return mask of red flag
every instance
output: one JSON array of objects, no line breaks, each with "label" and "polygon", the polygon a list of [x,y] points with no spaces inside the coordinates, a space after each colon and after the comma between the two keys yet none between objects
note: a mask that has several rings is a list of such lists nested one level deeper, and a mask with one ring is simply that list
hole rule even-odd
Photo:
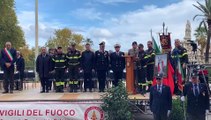
[{"label": "red flag", "polygon": [[[169,60],[168,63],[168,70],[167,77],[164,77],[163,80],[163,84],[169,86],[171,91],[172,96],[174,92],[174,80],[173,79],[174,69],[173,69],[171,64]],[[154,78],[153,81],[153,85],[156,85],[156,78]]]}]

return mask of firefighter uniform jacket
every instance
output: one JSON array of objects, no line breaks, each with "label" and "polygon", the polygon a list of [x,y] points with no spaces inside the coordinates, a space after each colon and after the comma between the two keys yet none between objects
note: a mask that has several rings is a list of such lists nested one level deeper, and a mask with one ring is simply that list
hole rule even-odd
[{"label": "firefighter uniform jacket", "polygon": [[66,59],[66,55],[62,53],[63,54],[57,54],[53,56],[52,60],[53,62],[52,61],[53,67],[54,69],[65,68],[66,68],[66,61],[67,63]]},{"label": "firefighter uniform jacket", "polygon": [[146,50],[146,56],[144,57],[146,60],[146,64],[149,65],[154,65],[155,57],[155,52],[153,48]]},{"label": "firefighter uniform jacket", "polygon": [[178,48],[174,48],[173,52],[172,53],[172,57],[173,59],[177,59],[177,55],[179,57],[181,64],[186,63],[188,63],[188,56],[187,51],[184,47],[180,46]]},{"label": "firefighter uniform jacket", "polygon": [[71,49],[70,53],[69,51],[66,56],[67,60],[68,67],[80,66],[78,65],[80,65],[80,61],[81,55],[80,51],[76,50],[72,51]]},{"label": "firefighter uniform jacket", "polygon": [[144,51],[139,51],[139,54],[138,55],[139,59],[137,63],[138,65],[139,70],[140,69],[146,67],[146,57],[145,59],[146,55],[146,52]]}]

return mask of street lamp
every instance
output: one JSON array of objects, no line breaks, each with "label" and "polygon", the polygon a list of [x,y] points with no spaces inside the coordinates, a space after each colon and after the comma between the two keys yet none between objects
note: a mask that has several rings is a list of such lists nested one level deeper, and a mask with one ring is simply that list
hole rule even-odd
[{"label": "street lamp", "polygon": [[[38,0],[35,0],[35,62],[38,55],[38,51],[39,53],[38,48]],[[34,64],[35,66],[34,65],[35,75],[35,80],[38,81],[38,74],[36,72],[36,64]]]}]

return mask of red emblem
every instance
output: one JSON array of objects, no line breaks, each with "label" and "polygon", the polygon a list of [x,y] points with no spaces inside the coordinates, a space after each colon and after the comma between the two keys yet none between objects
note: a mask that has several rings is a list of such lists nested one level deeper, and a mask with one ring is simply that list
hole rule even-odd
[{"label": "red emblem", "polygon": [[93,107],[90,107],[85,111],[84,116],[84,120],[104,120],[104,113],[102,109],[96,106],[91,106]]}]

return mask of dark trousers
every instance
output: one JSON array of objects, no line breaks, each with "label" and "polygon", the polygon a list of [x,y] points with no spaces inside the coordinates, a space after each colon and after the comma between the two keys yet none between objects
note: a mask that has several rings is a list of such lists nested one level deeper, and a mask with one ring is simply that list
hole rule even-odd
[{"label": "dark trousers", "polygon": [[58,68],[56,69],[55,70],[55,78],[56,84],[55,82],[56,86],[56,92],[62,92],[63,90],[64,85],[64,81],[65,69],[63,68]]},{"label": "dark trousers", "polygon": [[49,91],[49,79],[44,77],[42,78],[40,78],[42,89],[43,92],[48,91]]},{"label": "dark trousers", "polygon": [[162,113],[158,112],[160,113],[153,113],[153,116],[154,120],[167,120],[168,119],[167,114],[167,112],[160,112]]},{"label": "dark trousers", "polygon": [[147,77],[148,88],[149,90],[152,84],[154,73],[154,64],[149,64],[151,65],[147,65],[147,73],[146,71]]},{"label": "dark trousers", "polygon": [[118,85],[120,79],[121,80],[122,80],[123,72],[124,71],[115,71],[113,72],[114,78],[113,85],[116,86]]},{"label": "dark trousers", "polygon": [[13,91],[14,87],[14,68],[6,68],[4,71],[4,79],[3,83],[4,89],[7,93],[9,91],[9,87],[10,87],[10,91]]},{"label": "dark trousers", "polygon": [[92,76],[92,72],[91,71],[89,72],[84,72],[84,90],[86,91],[87,88],[89,88],[89,90],[92,90],[93,86]]},{"label": "dark trousers", "polygon": [[201,114],[197,113],[191,114],[188,113],[188,117],[187,115],[188,119],[186,120],[205,120],[205,114]]},{"label": "dark trousers", "polygon": [[74,90],[76,91],[78,86],[78,84],[79,80],[78,82],[79,74],[79,67],[77,66],[73,66],[69,67],[69,71],[68,69],[69,73],[69,77],[70,79],[69,86],[71,91]]},{"label": "dark trousers", "polygon": [[23,88],[23,82],[24,76],[24,72],[19,72],[18,75],[18,81],[15,82],[16,86],[16,90],[22,90]]},{"label": "dark trousers", "polygon": [[104,91],[105,87],[106,75],[106,70],[99,70],[98,72],[97,70],[97,75],[99,83],[99,89],[100,91]]},{"label": "dark trousers", "polygon": [[146,68],[142,67],[143,68],[139,68],[138,71],[138,80],[139,88],[139,92],[145,92],[146,86]]},{"label": "dark trousers", "polygon": [[53,79],[49,79],[49,83],[48,88],[50,91],[52,88]]}]

